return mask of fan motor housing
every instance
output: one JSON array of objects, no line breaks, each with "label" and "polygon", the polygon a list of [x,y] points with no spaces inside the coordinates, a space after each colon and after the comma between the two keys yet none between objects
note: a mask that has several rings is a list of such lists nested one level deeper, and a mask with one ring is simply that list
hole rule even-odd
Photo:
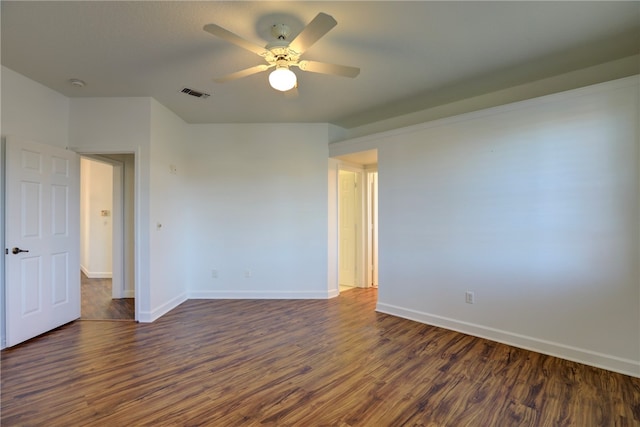
[{"label": "fan motor housing", "polygon": [[274,24],[271,28],[271,32],[272,36],[276,39],[283,40],[289,39],[288,38],[291,32],[290,27],[284,24]]}]

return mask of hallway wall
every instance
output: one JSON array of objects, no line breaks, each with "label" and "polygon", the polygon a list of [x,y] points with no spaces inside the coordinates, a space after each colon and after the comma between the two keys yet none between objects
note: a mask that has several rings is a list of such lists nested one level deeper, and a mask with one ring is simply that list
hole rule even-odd
[{"label": "hallway wall", "polygon": [[112,226],[113,206],[113,167],[105,163],[81,157],[80,208],[80,231],[81,235],[80,254],[80,261],[81,269],[88,278],[112,278],[112,236],[113,230]]}]

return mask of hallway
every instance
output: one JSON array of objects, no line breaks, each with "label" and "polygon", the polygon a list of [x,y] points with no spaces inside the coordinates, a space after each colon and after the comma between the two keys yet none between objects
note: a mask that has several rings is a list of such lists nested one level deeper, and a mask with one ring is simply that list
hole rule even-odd
[{"label": "hallway", "polygon": [[111,279],[105,278],[90,279],[83,273],[81,273],[81,320],[135,320],[134,309],[134,298],[112,299],[112,292],[111,288],[112,284]]}]

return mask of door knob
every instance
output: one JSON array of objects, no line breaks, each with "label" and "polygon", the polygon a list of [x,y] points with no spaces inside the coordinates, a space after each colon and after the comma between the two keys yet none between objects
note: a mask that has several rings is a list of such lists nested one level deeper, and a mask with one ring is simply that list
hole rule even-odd
[{"label": "door knob", "polygon": [[12,253],[15,254],[17,254],[23,252],[29,252],[29,250],[23,250],[17,247],[15,247],[12,249]]}]

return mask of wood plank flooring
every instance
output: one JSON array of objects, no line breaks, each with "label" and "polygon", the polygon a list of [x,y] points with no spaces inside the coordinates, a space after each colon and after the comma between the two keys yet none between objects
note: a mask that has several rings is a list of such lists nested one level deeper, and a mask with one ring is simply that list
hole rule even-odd
[{"label": "wood plank flooring", "polygon": [[135,320],[134,303],[134,298],[112,299],[112,284],[111,279],[94,278],[90,279],[83,273],[81,273],[81,320]]},{"label": "wood plank flooring", "polygon": [[376,291],[372,289],[353,289],[332,300],[189,300],[151,325],[132,322],[74,322],[2,353],[1,422],[3,426],[456,426],[640,426],[640,379],[610,372],[375,312]]}]

